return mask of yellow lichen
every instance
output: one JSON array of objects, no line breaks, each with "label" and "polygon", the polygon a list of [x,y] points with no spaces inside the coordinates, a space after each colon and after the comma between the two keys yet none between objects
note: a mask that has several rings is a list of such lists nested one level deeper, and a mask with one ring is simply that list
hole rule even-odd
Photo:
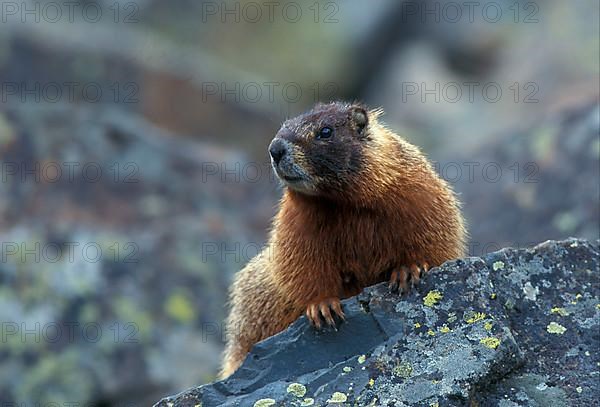
[{"label": "yellow lichen", "polygon": [[486,318],[486,313],[476,312],[472,314],[471,315],[466,321],[467,323],[472,324]]},{"label": "yellow lichen", "polygon": [[373,378],[371,378],[368,383],[369,387],[373,387],[373,386],[375,382]]},{"label": "yellow lichen", "polygon": [[503,261],[497,261],[492,264],[492,267],[494,271],[505,269],[504,268],[505,265]]},{"label": "yellow lichen", "polygon": [[196,307],[194,304],[184,293],[179,292],[171,295],[169,297],[164,305],[165,311],[170,317],[180,322],[184,323],[188,323],[196,318]]},{"label": "yellow lichen", "polygon": [[555,322],[551,322],[547,327],[547,332],[555,334],[559,334],[562,335],[567,329],[563,326]]},{"label": "yellow lichen", "polygon": [[266,399],[261,399],[255,402],[253,406],[254,407],[269,407],[275,405],[276,401],[274,399],[268,398],[264,398]]},{"label": "yellow lichen", "polygon": [[443,296],[441,292],[437,290],[432,290],[424,297],[423,302],[425,306],[431,307],[437,303],[443,298]]},{"label": "yellow lichen", "polygon": [[360,355],[358,358],[358,363],[361,364],[365,362],[366,360],[366,355]]},{"label": "yellow lichen", "polygon": [[433,330],[429,329],[427,332],[428,335],[433,336],[435,335],[435,332]]},{"label": "yellow lichen", "polygon": [[314,399],[312,398],[306,398],[301,402],[300,406],[302,407],[306,407],[314,405]]},{"label": "yellow lichen", "polygon": [[418,329],[419,328],[421,327],[421,324],[417,322],[414,324],[414,327]]},{"label": "yellow lichen", "polygon": [[408,362],[403,362],[394,367],[393,372],[394,375],[400,377],[404,378],[408,378],[412,375],[413,369],[412,365]]},{"label": "yellow lichen", "polygon": [[480,343],[487,347],[491,349],[496,349],[500,344],[500,340],[494,337],[487,337],[480,340]]},{"label": "yellow lichen", "polygon": [[338,392],[334,392],[329,400],[326,401],[329,403],[343,403],[347,401],[347,397],[344,393]]},{"label": "yellow lichen", "polygon": [[447,333],[451,331],[449,327],[445,324],[438,330],[443,333]]},{"label": "yellow lichen", "polygon": [[347,366],[342,368],[343,372],[348,373],[352,371],[352,368]]},{"label": "yellow lichen", "polygon": [[496,299],[497,295],[496,293],[492,293],[490,296],[490,297],[492,300]]},{"label": "yellow lichen", "polygon": [[295,396],[299,398],[303,397],[306,393],[307,389],[306,388],[303,384],[297,383],[291,383],[287,388],[287,393],[291,393]]},{"label": "yellow lichen", "polygon": [[490,322],[486,322],[484,325],[484,329],[488,331],[491,331],[493,326],[494,325]]},{"label": "yellow lichen", "polygon": [[597,307],[595,308],[600,309],[600,303],[595,306]]},{"label": "yellow lichen", "polygon": [[555,307],[551,309],[551,313],[556,313],[562,316],[567,316],[569,315],[568,311],[567,311],[563,308],[559,307]]},{"label": "yellow lichen", "polygon": [[577,299],[581,299],[583,296],[579,293],[577,294],[576,294],[575,298]]}]

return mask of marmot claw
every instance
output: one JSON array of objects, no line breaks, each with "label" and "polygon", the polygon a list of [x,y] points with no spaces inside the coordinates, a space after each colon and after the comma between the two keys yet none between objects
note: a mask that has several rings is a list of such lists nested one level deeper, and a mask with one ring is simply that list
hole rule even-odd
[{"label": "marmot claw", "polygon": [[423,274],[429,270],[429,265],[425,262],[418,264],[414,263],[408,267],[403,266],[399,268],[392,270],[389,282],[389,287],[390,291],[395,293],[400,291],[400,295],[406,293],[410,290],[408,283],[410,280],[412,288],[418,284]]},{"label": "marmot claw", "polygon": [[336,328],[335,316],[337,315],[341,320],[345,320],[345,316],[343,312],[339,298],[332,297],[313,303],[312,303],[307,306],[306,315],[312,325],[319,329],[321,328],[322,318],[330,327]]}]

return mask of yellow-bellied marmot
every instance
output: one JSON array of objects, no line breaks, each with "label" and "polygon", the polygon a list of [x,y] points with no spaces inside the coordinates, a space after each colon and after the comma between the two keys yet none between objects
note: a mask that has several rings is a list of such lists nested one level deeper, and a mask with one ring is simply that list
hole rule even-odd
[{"label": "yellow-bellied marmot", "polygon": [[465,254],[465,231],[459,205],[449,185],[439,177],[419,149],[404,140],[378,122],[380,110],[369,111],[361,104],[336,103],[319,104],[309,112],[285,122],[269,146],[272,166],[286,188],[266,247],[237,274],[231,292],[231,310],[227,322],[227,343],[221,376],[226,377],[238,368],[254,344],[282,330],[304,313],[318,329],[323,322],[335,326],[335,317],[344,318],[340,300],[358,294],[364,287],[388,280],[392,289],[406,291],[410,282],[416,285],[422,271]]}]

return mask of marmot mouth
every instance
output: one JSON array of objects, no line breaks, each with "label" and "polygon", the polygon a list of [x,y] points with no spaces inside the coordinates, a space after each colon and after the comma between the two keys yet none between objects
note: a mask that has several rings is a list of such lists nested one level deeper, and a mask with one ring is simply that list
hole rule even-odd
[{"label": "marmot mouth", "polygon": [[296,171],[290,170],[292,171],[287,171],[283,169],[278,165],[273,165],[273,167],[277,176],[283,181],[288,183],[292,183],[302,181],[305,179],[302,175],[298,175]]}]

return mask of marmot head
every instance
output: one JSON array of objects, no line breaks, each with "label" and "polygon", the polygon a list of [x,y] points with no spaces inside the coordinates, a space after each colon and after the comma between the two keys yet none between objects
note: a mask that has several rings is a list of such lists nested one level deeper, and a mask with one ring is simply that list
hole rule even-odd
[{"label": "marmot head", "polygon": [[365,170],[368,158],[367,149],[371,148],[372,132],[379,111],[368,111],[364,105],[337,102],[328,104],[318,104],[311,111],[284,122],[269,147],[272,166],[279,179],[289,188],[302,194],[334,198],[342,197],[347,200],[348,195],[356,192],[365,181]]}]

